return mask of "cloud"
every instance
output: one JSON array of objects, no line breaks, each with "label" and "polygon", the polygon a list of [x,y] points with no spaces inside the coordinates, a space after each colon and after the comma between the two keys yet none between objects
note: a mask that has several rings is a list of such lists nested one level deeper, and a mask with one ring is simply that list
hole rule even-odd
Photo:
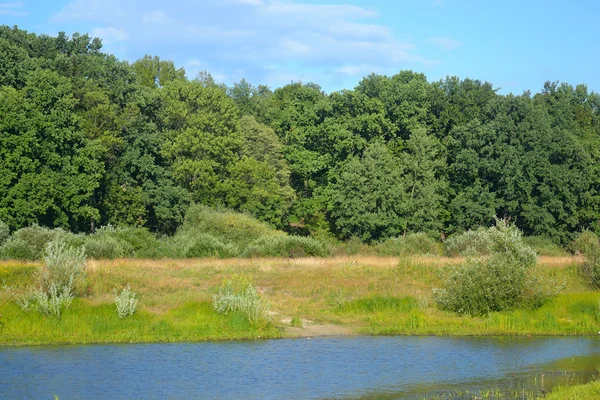
[{"label": "cloud", "polygon": [[166,14],[163,10],[156,10],[144,15],[142,18],[142,23],[147,24],[163,25],[167,25],[170,21],[169,17]]},{"label": "cloud", "polygon": [[[103,32],[115,40],[124,37],[117,34],[128,32],[128,54],[157,54],[183,65],[191,59],[201,60],[208,65],[221,67],[220,74],[230,79],[243,69],[254,82],[271,84],[293,77],[309,80],[325,79],[325,83],[338,79],[337,75],[360,77],[361,66],[376,65],[383,71],[397,71],[404,68],[419,68],[434,63],[420,54],[414,44],[397,38],[389,27],[378,23],[378,13],[375,9],[348,4],[315,4],[289,0],[206,0],[199,2],[192,0],[170,0],[167,9],[163,0],[73,0],[51,18],[54,22],[78,24],[88,20],[98,25],[111,27],[112,31]],[[185,58],[172,58],[183,54]]]},{"label": "cloud", "polygon": [[460,46],[461,42],[449,38],[439,37],[434,37],[427,39],[427,42],[441,47],[446,50],[452,50]]},{"label": "cloud", "polygon": [[112,27],[107,27],[105,28],[96,28],[91,31],[90,35],[93,37],[97,37],[102,39],[103,44],[111,44],[113,43],[127,40],[129,36],[123,29],[119,29]]},{"label": "cloud", "polygon": [[22,10],[24,6],[24,2],[12,2],[8,3],[0,3],[0,16],[8,16],[19,17],[28,15],[28,13]]}]

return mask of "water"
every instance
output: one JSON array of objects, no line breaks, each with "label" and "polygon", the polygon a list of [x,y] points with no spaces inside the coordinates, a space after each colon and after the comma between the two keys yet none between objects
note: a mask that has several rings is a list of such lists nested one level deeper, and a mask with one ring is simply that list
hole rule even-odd
[{"label": "water", "polygon": [[600,337],[547,338],[349,337],[232,342],[106,345],[0,348],[0,399],[51,399],[55,393],[61,400],[76,399],[381,399],[417,399],[458,389],[474,391],[484,388],[547,390],[555,383],[576,383],[588,381],[593,371],[600,366]]}]

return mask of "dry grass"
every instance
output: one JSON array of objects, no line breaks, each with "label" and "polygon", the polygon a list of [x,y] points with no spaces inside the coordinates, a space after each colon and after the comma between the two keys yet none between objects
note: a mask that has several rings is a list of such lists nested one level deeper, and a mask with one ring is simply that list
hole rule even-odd
[{"label": "dry grass", "polygon": [[[285,325],[278,320],[293,316],[322,324],[344,325],[360,331],[372,333],[445,334],[514,334],[523,330],[533,333],[570,334],[597,330],[592,317],[584,316],[579,322],[568,320],[570,301],[598,304],[595,293],[591,293],[577,272],[577,267],[583,260],[577,257],[540,257],[543,275],[566,285],[563,293],[574,294],[572,299],[561,299],[550,309],[533,314],[514,313],[502,318],[495,316],[485,319],[473,319],[448,314],[438,310],[432,298],[432,288],[443,286],[443,276],[448,266],[462,262],[463,258],[431,257],[408,257],[344,256],[327,258],[277,259],[209,259],[157,260],[127,259],[88,261],[86,282],[83,288],[84,302],[94,307],[103,307],[114,302],[113,289],[119,289],[128,284],[140,295],[139,309],[149,315],[165,318],[190,304],[208,304],[224,280],[242,274],[251,280],[259,292],[271,305],[271,309],[277,313],[275,324]],[[369,311],[355,305],[366,299],[374,299],[384,306],[389,299],[410,299],[418,308],[407,311],[389,310]],[[17,262],[2,262],[0,272],[5,271],[6,280],[13,279],[22,286],[25,275],[15,272],[31,265]],[[555,326],[546,314],[562,309]],[[578,294],[585,292],[587,297],[578,298]],[[533,321],[531,326],[526,324],[529,318]]]},{"label": "dry grass", "polygon": [[[254,259],[186,259],[143,260],[139,259],[91,260],[88,265],[88,280],[87,297],[96,305],[109,299],[113,289],[129,284],[142,296],[141,307],[149,311],[160,313],[190,301],[208,301],[221,283],[237,274],[243,274],[251,278],[258,290],[272,305],[274,310],[283,315],[298,315],[318,321],[343,323],[346,317],[337,315],[334,311],[340,304],[369,295],[402,297],[409,296],[425,302],[432,302],[431,288],[442,284],[440,274],[444,266],[461,263],[463,259],[459,257],[414,256],[410,257],[340,256],[341,257],[288,259],[276,258]],[[548,269],[548,274],[553,275],[552,271],[582,262],[580,257],[540,257],[541,264]],[[575,282],[570,282],[570,289],[576,291],[583,289]]]}]

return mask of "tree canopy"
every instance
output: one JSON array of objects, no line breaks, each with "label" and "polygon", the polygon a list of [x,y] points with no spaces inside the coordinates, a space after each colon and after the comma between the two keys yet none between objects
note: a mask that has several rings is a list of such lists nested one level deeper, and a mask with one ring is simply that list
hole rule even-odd
[{"label": "tree canopy", "polygon": [[401,71],[392,76],[372,74],[363,78],[353,90],[325,93],[316,83],[294,82],[276,89],[242,80],[229,86],[216,83],[208,72],[192,80],[171,61],[148,55],[130,64],[102,51],[102,42],[87,35],[59,33],[56,37],[29,33],[14,27],[0,26],[0,218],[13,230],[32,224],[88,232],[106,224],[148,227],[151,231],[169,234],[177,230],[190,203],[242,210],[280,229],[295,233],[345,239],[355,236],[369,242],[421,231],[433,237],[493,223],[494,215],[511,220],[528,235],[541,235],[563,243],[585,228],[600,233],[600,96],[581,85],[547,81],[538,93],[500,95],[492,83],[451,77],[430,83],[422,72]]}]

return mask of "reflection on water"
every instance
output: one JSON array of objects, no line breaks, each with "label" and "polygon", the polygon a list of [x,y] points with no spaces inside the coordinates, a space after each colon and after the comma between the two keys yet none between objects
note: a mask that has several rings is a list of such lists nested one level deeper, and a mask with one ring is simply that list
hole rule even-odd
[{"label": "reflection on water", "polygon": [[96,398],[127,399],[143,398],[174,399],[202,398],[215,399],[400,399],[421,398],[458,389],[474,392],[493,387],[511,390],[548,390],[556,383],[577,383],[587,381],[600,365],[600,339],[595,337],[559,338],[456,338],[424,337],[353,337],[237,342],[41,347],[15,348],[0,348],[0,394],[7,399],[42,399],[57,394],[63,399],[92,399]]}]

